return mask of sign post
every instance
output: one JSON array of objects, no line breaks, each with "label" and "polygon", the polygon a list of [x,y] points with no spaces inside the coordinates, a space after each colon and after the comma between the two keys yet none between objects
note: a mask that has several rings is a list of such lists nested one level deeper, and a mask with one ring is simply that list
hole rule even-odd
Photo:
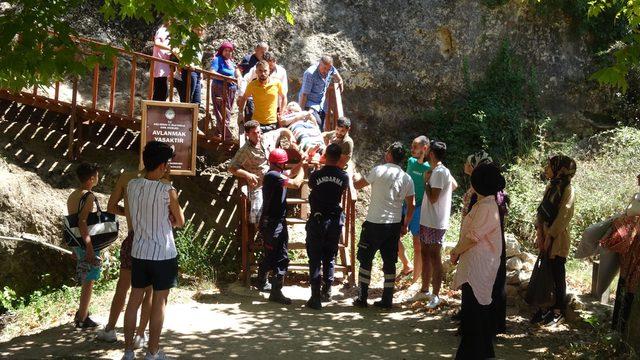
[{"label": "sign post", "polygon": [[149,141],[160,141],[169,144],[174,150],[175,156],[169,163],[172,175],[183,175],[194,176],[196,171],[197,136],[198,104],[142,100],[142,107],[140,149],[140,168],[143,168],[142,153],[145,146]]}]

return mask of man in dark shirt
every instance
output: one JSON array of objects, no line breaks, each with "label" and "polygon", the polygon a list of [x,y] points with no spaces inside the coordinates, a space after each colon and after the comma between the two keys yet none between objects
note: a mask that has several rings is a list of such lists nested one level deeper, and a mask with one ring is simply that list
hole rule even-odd
[{"label": "man in dark shirt", "polygon": [[291,300],[283,295],[282,288],[289,262],[288,253],[288,234],[286,220],[286,202],[287,188],[300,188],[304,177],[304,172],[300,164],[291,171],[297,174],[294,178],[289,178],[284,172],[288,157],[285,150],[278,148],[269,153],[270,169],[264,177],[262,189],[263,199],[263,209],[259,226],[264,242],[264,256],[260,264],[258,274],[258,288],[264,288],[266,284],[266,276],[269,271],[273,271],[269,300],[287,305],[291,304]]},{"label": "man in dark shirt", "polygon": [[266,42],[259,42],[255,47],[253,54],[249,54],[245,55],[239,65],[242,75],[243,76],[247,74],[251,68],[257,64],[257,62],[263,60],[263,55],[268,51],[269,47]]},{"label": "man in dark shirt", "polygon": [[[307,254],[309,259],[310,281],[312,292],[311,298],[307,301],[307,306],[314,309],[322,309],[321,301],[330,301],[332,284],[334,276],[334,264],[338,249],[338,244],[344,223],[345,217],[340,204],[343,193],[348,188],[349,180],[347,173],[337,166],[342,154],[341,147],[335,143],[329,145],[325,151],[326,165],[322,168],[312,173],[309,178],[311,215],[306,225],[307,236],[306,241]],[[322,277],[324,281],[321,288],[321,264],[322,266]]]}]

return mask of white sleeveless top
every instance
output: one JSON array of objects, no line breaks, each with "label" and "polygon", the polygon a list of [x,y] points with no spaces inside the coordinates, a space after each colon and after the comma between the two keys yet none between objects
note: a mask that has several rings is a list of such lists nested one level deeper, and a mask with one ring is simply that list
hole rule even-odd
[{"label": "white sleeveless top", "polygon": [[139,178],[130,181],[127,186],[128,203],[134,236],[131,254],[133,258],[158,261],[172,259],[178,256],[174,239],[172,226],[169,219],[170,212],[169,207],[169,191],[175,188],[169,184],[144,178]]}]

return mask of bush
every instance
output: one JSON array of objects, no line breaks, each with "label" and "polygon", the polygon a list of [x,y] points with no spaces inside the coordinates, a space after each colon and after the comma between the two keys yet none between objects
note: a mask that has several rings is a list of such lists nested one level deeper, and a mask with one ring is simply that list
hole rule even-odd
[{"label": "bush", "polygon": [[181,272],[188,275],[209,280],[217,280],[223,277],[237,273],[240,263],[237,256],[238,250],[234,245],[235,239],[235,234],[228,234],[220,239],[216,244],[210,245],[205,240],[211,234],[204,234],[197,232],[195,227],[191,222],[187,222],[183,228],[177,231],[175,240],[179,258],[179,267]]},{"label": "bush", "polygon": [[571,141],[554,145],[534,152],[512,165],[506,173],[507,181],[507,189],[512,201],[507,229],[532,244],[535,234],[533,226],[537,207],[542,197],[546,182],[541,181],[543,161],[549,155],[561,152],[573,157],[577,163],[577,173],[572,182],[576,192],[575,213],[572,222],[571,236],[574,247],[585,228],[624,210],[632,195],[637,191],[636,176],[640,170],[640,130],[627,127],[622,127],[617,129],[601,133],[580,142]]},{"label": "bush", "polygon": [[509,44],[505,42],[481,79],[471,82],[467,65],[463,69],[466,81],[466,90],[450,103],[438,103],[434,109],[423,114],[422,121],[427,125],[429,137],[445,141],[448,145],[446,163],[457,174],[462,174],[463,165],[468,155],[483,149],[490,153],[496,162],[503,164],[509,164],[518,156],[528,152],[531,145],[535,143],[539,125],[543,121],[538,106],[538,90],[532,72],[527,71],[519,57],[515,55]]}]

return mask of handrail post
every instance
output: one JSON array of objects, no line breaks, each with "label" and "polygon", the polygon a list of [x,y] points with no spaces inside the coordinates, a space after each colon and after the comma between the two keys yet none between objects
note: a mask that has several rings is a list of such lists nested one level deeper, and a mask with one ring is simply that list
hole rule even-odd
[{"label": "handrail post", "polygon": [[187,79],[185,80],[184,78],[183,80],[185,83],[185,101],[186,103],[190,103],[191,101],[191,71],[188,67],[186,74]]},{"label": "handrail post", "polygon": [[114,111],[115,103],[115,96],[117,73],[118,59],[115,55],[113,58],[113,67],[111,77],[110,91],[110,95],[109,112],[113,112]]},{"label": "handrail post", "polygon": [[92,88],[92,109],[96,111],[97,104],[97,100],[99,84],[98,85],[99,79],[99,64],[95,64],[94,66],[94,70]]},{"label": "handrail post", "polygon": [[211,93],[210,95],[211,90],[210,86],[211,84],[211,80],[208,74],[204,74],[205,79],[206,83],[206,91],[205,95],[206,99],[205,113],[206,113],[204,122],[205,121],[203,130],[206,136],[209,132],[210,121],[211,123],[210,105]]},{"label": "handrail post", "polygon": [[243,193],[244,181],[238,179],[238,191],[240,199],[241,243],[241,259],[242,263],[241,268],[241,279],[245,285],[248,285],[250,276],[249,251],[249,235],[248,212],[249,211],[248,196]]},{"label": "handrail post", "polygon": [[57,102],[59,98],[59,94],[60,82],[58,81],[55,82],[54,98]]},{"label": "handrail post", "polygon": [[154,85],[154,81],[155,79],[153,75],[154,75],[155,61],[152,60],[150,66],[149,75],[149,79],[148,98],[149,100],[153,99]]},{"label": "handrail post", "polygon": [[78,77],[74,75],[73,82],[72,99],[71,108],[71,112],[69,121],[68,142],[68,151],[67,155],[70,160],[74,160],[78,158],[75,150],[76,146],[74,137],[76,121],[77,117],[77,103],[78,81]]},{"label": "handrail post", "polygon": [[136,55],[133,55],[131,61],[131,65],[130,88],[129,111],[129,116],[133,118],[135,106],[135,87],[137,68],[137,59]]},{"label": "handrail post", "polygon": [[169,102],[173,102],[174,80],[174,72],[175,67],[172,65],[170,65],[169,80]]}]

